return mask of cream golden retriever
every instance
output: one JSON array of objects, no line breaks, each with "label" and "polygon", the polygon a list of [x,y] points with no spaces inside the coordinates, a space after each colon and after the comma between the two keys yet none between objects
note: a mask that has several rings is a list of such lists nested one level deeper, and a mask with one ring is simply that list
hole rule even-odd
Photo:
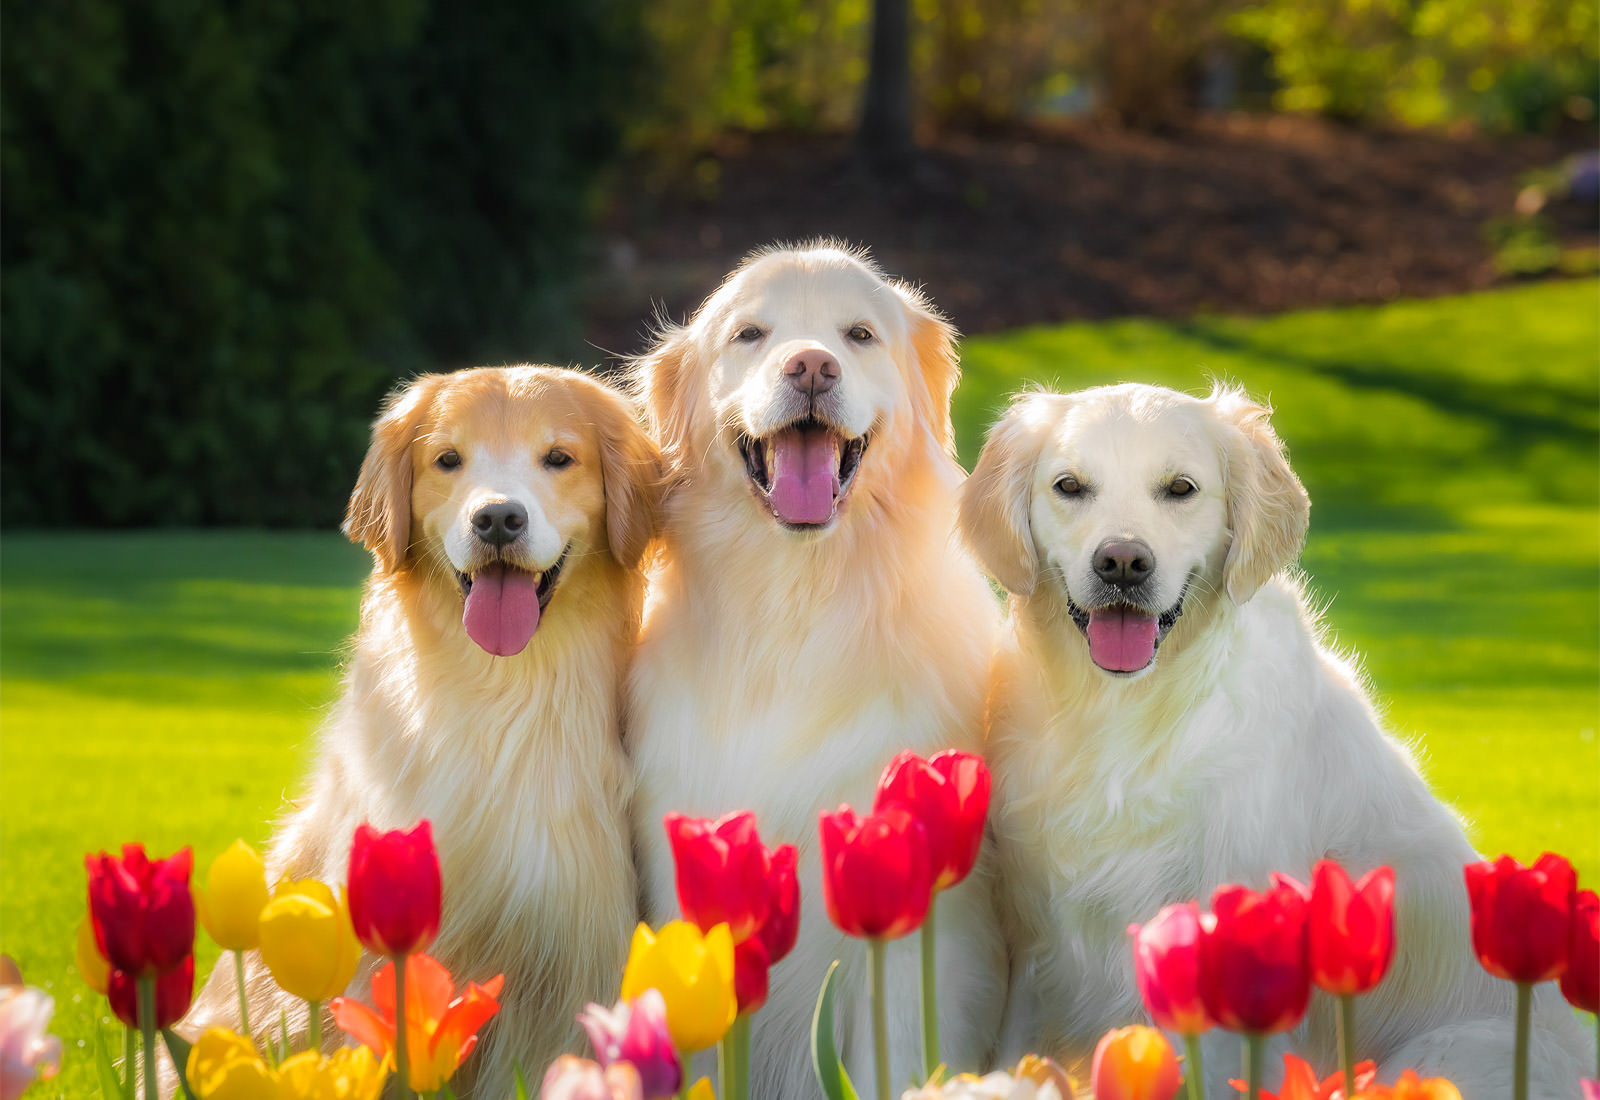
[{"label": "cream golden retriever", "polygon": [[[807,1038],[820,980],[831,960],[841,958],[841,1053],[856,1080],[870,1080],[872,1061],[864,945],[837,932],[824,915],[817,855],[818,812],[846,802],[868,811],[880,771],[899,750],[979,749],[983,679],[999,609],[983,577],[955,536],[956,494],[963,474],[954,460],[948,402],[958,374],[953,331],[915,290],[886,278],[861,255],[827,244],[759,252],[732,274],[685,327],[669,329],[635,369],[667,466],[662,563],[655,574],[629,690],[628,744],[636,767],[635,821],[647,907],[657,921],[677,914],[672,858],[661,824],[666,811],[711,816],[746,807],[756,812],[764,841],[800,847],[803,912],[798,949],[772,970],[770,1003],[755,1017],[752,1095],[768,1100],[814,1095]],[[1003,1000],[1005,970],[986,864],[940,901],[942,1033],[945,1058],[962,1067],[980,1065],[989,1054]],[[892,1080],[909,1082],[920,1066],[915,940],[895,944],[890,953]]]},{"label": "cream golden retriever", "polygon": [[[629,780],[619,726],[619,693],[640,620],[644,579],[639,563],[653,533],[660,458],[626,398],[577,372],[532,366],[422,376],[390,400],[378,420],[348,510],[344,531],[375,556],[340,697],[323,729],[310,789],[276,830],[267,858],[269,875],[344,883],[352,834],[363,820],[387,830],[431,818],[443,869],[444,921],[431,952],[462,982],[507,974],[500,1012],[464,1069],[456,1094],[477,1075],[475,1096],[509,1097],[513,1058],[533,1077],[578,1036],[574,1017],[587,1001],[614,1001],[638,906],[626,808]],[[232,967],[216,970],[184,1030],[239,1023]],[[279,991],[253,955],[249,983],[253,1020],[266,1027],[285,1010],[303,1035],[305,1007]],[[369,957],[355,987],[361,993],[376,962]]]},{"label": "cream golden retriever", "polygon": [[[1389,863],[1397,874],[1397,959],[1385,982],[1358,1003],[1359,1043],[1387,1083],[1405,1066],[1455,1081],[1469,1100],[1510,1094],[1513,986],[1489,976],[1472,957],[1463,866],[1476,858],[1455,816],[1430,793],[1406,748],[1383,729],[1356,668],[1329,649],[1292,569],[1308,526],[1308,500],[1261,408],[1226,388],[1203,400],[1151,386],[1128,385],[1020,398],[992,432],[960,502],[964,535],[1012,597],[992,686],[990,758],[996,772],[996,826],[1015,969],[1005,1028],[1007,1048],[1082,1053],[1108,1028],[1142,1017],[1127,929],[1170,903],[1209,896],[1225,881],[1263,888],[1273,870],[1308,880],[1313,862],[1331,856],[1356,874]],[[1571,1014],[1551,986],[1537,1000],[1534,1096],[1575,1097],[1582,1047]],[[1334,1001],[1318,992],[1306,1023],[1278,1042],[1326,1069],[1337,1065]],[[1237,1037],[1213,1031],[1203,1053],[1210,1094],[1222,1097],[1239,1066]]]}]

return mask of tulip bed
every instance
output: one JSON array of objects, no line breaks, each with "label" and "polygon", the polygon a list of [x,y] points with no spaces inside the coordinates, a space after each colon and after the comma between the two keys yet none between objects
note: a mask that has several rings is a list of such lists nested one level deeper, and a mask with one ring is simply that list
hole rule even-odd
[{"label": "tulip bed", "polygon": [[[1373,309],[1304,313],[1256,321],[1126,322],[1033,329],[967,341],[956,421],[968,460],[1001,398],[1029,377],[1078,387],[1131,377],[1192,388],[1216,372],[1273,398],[1279,425],[1315,503],[1305,563],[1319,591],[1338,596],[1328,616],[1342,642],[1362,652],[1395,728],[1419,733],[1430,779],[1469,818],[1479,847],[1532,858],[1545,848],[1569,854],[1585,883],[1597,881],[1600,814],[1595,798],[1596,544],[1596,283],[1584,281]],[[63,1074],[38,1090],[41,1097],[92,1095],[96,1077],[86,1044],[107,1010],[72,972],[72,930],[83,908],[82,854],[137,837],[162,853],[190,843],[205,863],[243,830],[258,845],[283,794],[297,782],[317,708],[331,697],[338,647],[351,628],[365,557],[333,535],[210,532],[178,535],[7,536],[0,601],[0,948],[19,958],[26,978],[57,997],[55,1031],[68,1041]],[[197,966],[208,973],[217,950],[202,938]]]}]

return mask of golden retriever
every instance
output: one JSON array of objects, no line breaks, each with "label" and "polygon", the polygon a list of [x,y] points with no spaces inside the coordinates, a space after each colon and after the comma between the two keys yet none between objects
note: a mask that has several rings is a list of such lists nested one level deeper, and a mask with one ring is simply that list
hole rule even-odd
[{"label": "golden retriever", "polygon": [[[1208,897],[1225,881],[1263,888],[1273,870],[1307,880],[1314,861],[1335,857],[1355,875],[1387,862],[1397,874],[1397,958],[1385,981],[1359,1002],[1360,1053],[1377,1059],[1384,1082],[1408,1067],[1453,1080],[1467,1098],[1507,1095],[1512,1062],[1512,985],[1488,976],[1472,955],[1463,866],[1476,858],[1456,817],[1430,793],[1405,746],[1383,730],[1356,667],[1330,650],[1292,569],[1307,529],[1310,503],[1262,409],[1231,388],[1202,400],[1157,387],[1125,385],[1072,394],[1023,396],[993,429],[960,503],[965,537],[1013,598],[997,656],[990,711],[996,826],[1014,964],[1003,1048],[1081,1054],[1106,1030],[1142,1016],[1127,929],[1173,902]],[[1552,987],[1540,991],[1533,1095],[1574,1097],[1581,1045],[1571,1016]],[[1335,1001],[1319,992],[1304,1025],[1274,1041],[1324,1068],[1337,1065]],[[1203,1050],[1209,1092],[1224,1096],[1238,1065],[1237,1038],[1212,1031]]]},{"label": "golden retriever", "polygon": [[[916,290],[887,278],[859,253],[823,243],[756,253],[731,275],[684,327],[669,328],[634,369],[667,466],[662,562],[655,572],[629,691],[628,743],[636,769],[635,821],[646,904],[657,921],[676,914],[672,859],[661,824],[668,810],[708,816],[754,809],[765,841],[799,846],[804,914],[798,949],[772,971],[770,1001],[755,1019],[752,1094],[768,1100],[814,1095],[807,1038],[820,980],[830,960],[841,958],[841,1053],[856,1080],[870,1080],[872,1052],[864,944],[849,942],[825,918],[817,856],[818,811],[846,802],[866,812],[880,771],[899,750],[979,749],[983,680],[999,608],[980,571],[954,536],[955,504],[962,473],[953,456],[949,399],[958,375],[953,332]],[[939,902],[942,1050],[953,1065],[977,1066],[988,1056],[1003,999],[1004,963],[986,866]],[[890,954],[892,1080],[909,1081],[920,1066],[915,940],[893,944]]]},{"label": "golden retriever", "polygon": [[[577,1038],[576,1014],[587,1001],[614,1001],[638,907],[627,816],[629,776],[620,736],[619,693],[640,620],[644,581],[640,562],[654,529],[660,457],[625,397],[575,371],[525,366],[422,376],[391,398],[377,420],[343,528],[375,556],[340,697],[324,727],[310,787],[276,831],[267,859],[269,874],[344,883],[352,834],[363,820],[387,830],[431,818],[443,870],[444,920],[432,952],[461,983],[507,974],[501,1009],[461,1076],[455,1095],[509,1096],[513,1058],[533,1077]],[[305,1007],[277,989],[253,956],[249,979],[252,1018],[265,1028],[287,1011],[295,1031],[304,1034]],[[186,1023],[186,1031],[239,1024],[232,967],[221,966]],[[361,994],[377,961],[369,957],[354,989]]]}]

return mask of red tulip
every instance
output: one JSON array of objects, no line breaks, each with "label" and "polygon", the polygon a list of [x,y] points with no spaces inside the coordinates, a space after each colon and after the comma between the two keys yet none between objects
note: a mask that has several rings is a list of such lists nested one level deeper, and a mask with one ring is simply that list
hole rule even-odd
[{"label": "red tulip", "polygon": [[752,1013],[758,1011],[766,1002],[768,996],[770,961],[760,937],[752,937],[735,945],[734,958],[734,982],[738,1013]]},{"label": "red tulip", "polygon": [[824,899],[831,920],[847,934],[876,939],[894,939],[914,931],[925,917],[933,890],[925,834],[919,821],[898,805],[859,819],[847,805],[835,812],[819,814]]},{"label": "red tulip", "polygon": [[347,888],[351,919],[357,938],[372,952],[393,957],[424,951],[437,935],[441,913],[441,871],[428,820],[422,820],[409,832],[398,830],[382,833],[366,823],[357,828],[351,850]]},{"label": "red tulip", "polygon": [[1495,976],[1520,983],[1536,983],[1559,977],[1568,964],[1576,876],[1569,862],[1559,855],[1546,853],[1527,869],[1508,855],[1466,866],[1465,875],[1471,906],[1471,924],[1474,949],[1482,965]]},{"label": "red tulip", "polygon": [[1378,867],[1354,885],[1345,871],[1332,860],[1320,860],[1314,868],[1310,907],[1310,953],[1313,982],[1327,992],[1338,995],[1365,993],[1377,985],[1390,965],[1394,949],[1394,872],[1390,866]]},{"label": "red tulip", "polygon": [[89,910],[98,949],[114,969],[125,971],[130,977],[151,976],[173,970],[192,954],[195,935],[195,912],[189,885],[193,854],[187,846],[165,860],[149,860],[141,844],[125,844],[121,859],[105,853],[86,857],[89,879],[88,888]]},{"label": "red tulip", "polygon": [[1200,933],[1200,916],[1197,902],[1165,907],[1153,920],[1142,926],[1133,924],[1129,930],[1134,937],[1135,977],[1140,994],[1153,1021],[1158,1027],[1186,1035],[1200,1034],[1215,1025],[1200,996],[1198,945]]},{"label": "red tulip", "polygon": [[768,908],[767,874],[770,856],[759,838],[754,814],[746,810],[714,820],[691,818],[673,812],[663,818],[675,860],[677,893],[684,918],[705,932],[725,922],[736,944],[754,935],[766,919]]},{"label": "red tulip", "polygon": [[767,916],[758,934],[772,964],[776,963],[793,951],[798,935],[800,899],[797,872],[797,849],[792,845],[782,845],[771,853],[766,883],[768,897]]},{"label": "red tulip", "polygon": [[1568,1001],[1575,1007],[1593,1013],[1600,1012],[1600,943],[1600,902],[1595,891],[1585,890],[1577,893],[1573,911],[1569,959],[1567,968],[1560,980],[1560,989]]},{"label": "red tulip", "polygon": [[[185,1015],[191,1005],[195,971],[194,957],[190,954],[176,966],[155,977],[155,1028],[160,1029],[173,1025]],[[106,996],[114,1013],[128,1028],[139,1029],[137,990],[137,977],[131,973],[114,968],[110,971]]]},{"label": "red tulip", "polygon": [[878,786],[873,810],[880,811],[892,805],[900,805],[920,821],[926,833],[935,891],[945,890],[959,883],[971,872],[979,853],[991,792],[991,776],[981,756],[949,749],[925,760],[908,751],[897,755],[884,772]]},{"label": "red tulip", "polygon": [[1260,893],[1235,885],[1221,886],[1212,897],[1212,913],[1202,916],[1199,943],[1199,985],[1205,1009],[1218,1024],[1231,1030],[1259,1034],[1288,1030],[1299,1022],[1307,1010],[1311,989],[1307,921],[1309,904],[1302,885],[1285,876],[1274,874],[1272,887]]}]

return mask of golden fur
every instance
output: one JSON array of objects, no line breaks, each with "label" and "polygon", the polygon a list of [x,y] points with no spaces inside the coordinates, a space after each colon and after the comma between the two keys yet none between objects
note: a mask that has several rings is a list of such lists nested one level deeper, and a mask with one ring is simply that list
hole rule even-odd
[{"label": "golden fur", "polygon": [[[431,952],[462,982],[507,974],[501,1008],[456,1083],[456,1096],[507,1097],[515,1058],[532,1078],[578,1037],[574,1017],[587,1000],[613,1001],[638,907],[626,817],[629,777],[619,735],[619,690],[639,624],[644,581],[639,562],[654,529],[660,458],[624,397],[576,372],[538,366],[422,376],[385,404],[349,505],[345,531],[375,555],[341,695],[324,727],[310,787],[277,828],[267,856],[269,879],[312,877],[342,885],[353,831],[363,820],[388,830],[431,818],[444,872],[444,921]],[[550,569],[558,546],[569,555],[533,640],[517,656],[494,657],[471,642],[462,625],[463,593],[456,573],[472,571],[469,515],[482,500],[519,499],[531,515],[526,537],[500,553],[530,570]],[[305,1007],[279,991],[252,953],[248,979],[253,1021],[265,1027],[287,1010],[294,1035],[305,1033]],[[192,1035],[208,1026],[239,1024],[232,965],[218,967],[183,1029]],[[366,957],[351,992],[362,996],[378,960]],[[461,455],[460,467],[441,470],[435,458],[448,448]],[[574,460],[558,470],[544,462],[554,447]],[[326,1024],[330,1046],[341,1037]]]},{"label": "golden fur", "polygon": [[[628,739],[636,774],[635,820],[647,908],[656,922],[678,914],[671,858],[660,821],[668,810],[710,816],[745,808],[755,810],[765,842],[798,845],[803,900],[799,947],[772,970],[770,1003],[755,1017],[752,1094],[770,1100],[813,1095],[807,1040],[819,979],[832,959],[843,959],[838,1007],[842,1054],[857,1082],[871,1079],[871,1044],[865,994],[866,948],[831,927],[820,895],[817,812],[847,802],[866,813],[881,769],[900,750],[978,749],[984,667],[997,617],[997,605],[975,564],[953,537],[956,493],[963,474],[953,458],[948,401],[958,376],[953,330],[913,288],[887,280],[858,254],[821,244],[760,253],[734,272],[685,327],[669,329],[634,369],[668,466],[662,561],[655,573],[630,688]],[[785,530],[752,485],[736,441],[781,430],[794,411],[780,376],[786,358],[806,349],[827,351],[843,368],[826,413],[842,434],[871,438],[835,519],[817,530]],[[975,1067],[987,1059],[1003,997],[1004,963],[984,863],[972,879],[942,897],[939,907],[943,1051],[952,1064]],[[907,1081],[922,1062],[915,1011],[892,1012],[892,1080]],[[890,948],[890,982],[897,1005],[911,1006],[917,993],[915,937]],[[766,335],[745,345],[737,334],[752,324]],[[851,342],[855,325],[865,325],[872,339]]]}]

